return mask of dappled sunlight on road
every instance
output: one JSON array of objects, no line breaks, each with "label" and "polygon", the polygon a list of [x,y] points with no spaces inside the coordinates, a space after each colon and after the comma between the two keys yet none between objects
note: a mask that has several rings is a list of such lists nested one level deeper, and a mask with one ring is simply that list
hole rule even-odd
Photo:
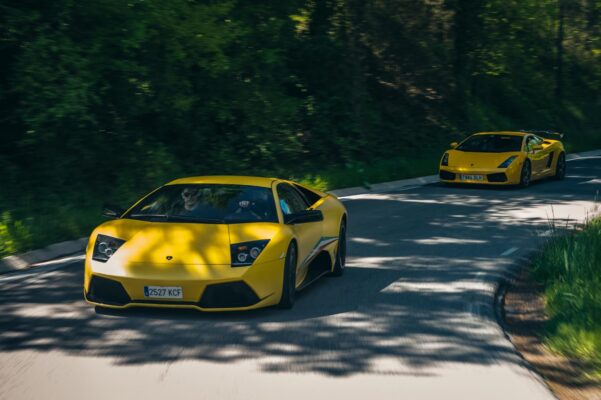
[{"label": "dappled sunlight on road", "polygon": [[[82,299],[83,265],[77,261],[64,268],[0,282],[0,360],[17,359],[26,364],[33,354],[101,360],[115,372],[130,366],[160,366],[159,380],[168,379],[172,371],[183,366],[209,366],[210,371],[226,365],[232,372],[305,375],[333,378],[371,376],[385,376],[447,379],[459,365],[471,371],[466,377],[499,368],[507,380],[528,379],[524,363],[516,354],[496,323],[493,296],[497,281],[510,275],[518,260],[547,240],[537,233],[548,228],[547,213],[552,208],[562,221],[570,213],[570,225],[586,217],[585,208],[594,205],[594,193],[589,185],[571,185],[581,190],[562,191],[563,183],[545,182],[526,190],[493,190],[477,188],[449,188],[433,185],[402,192],[361,196],[345,201],[349,214],[349,256],[346,273],[341,279],[325,278],[301,292],[294,310],[265,309],[242,313],[205,313],[181,310],[132,309],[116,311],[90,307]],[[26,379],[5,371],[14,380]]]}]

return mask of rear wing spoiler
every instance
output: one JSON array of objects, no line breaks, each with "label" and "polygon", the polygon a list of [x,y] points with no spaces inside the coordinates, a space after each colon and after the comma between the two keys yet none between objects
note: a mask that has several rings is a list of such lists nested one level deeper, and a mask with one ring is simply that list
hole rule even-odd
[{"label": "rear wing spoiler", "polygon": [[522,130],[519,132],[529,133],[537,135],[547,139],[555,140],[559,140],[565,138],[565,134],[557,132],[545,130]]}]

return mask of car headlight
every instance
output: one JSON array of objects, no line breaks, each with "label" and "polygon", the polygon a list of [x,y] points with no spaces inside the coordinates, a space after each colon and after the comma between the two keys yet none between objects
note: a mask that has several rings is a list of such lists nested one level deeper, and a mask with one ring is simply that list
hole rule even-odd
[{"label": "car headlight", "polygon": [[445,153],[442,158],[441,162],[441,166],[448,166],[449,157],[449,153]]},{"label": "car headlight", "polygon": [[509,165],[518,157],[516,156],[511,156],[507,159],[502,163],[496,168],[505,168],[509,167]]},{"label": "car headlight", "polygon": [[92,259],[96,261],[105,262],[109,260],[110,258],[125,242],[124,240],[118,239],[110,236],[99,234],[96,239],[94,247]]},{"label": "car headlight", "polygon": [[231,244],[231,249],[232,267],[246,266],[250,266],[259,256],[270,240],[258,240],[256,241],[252,241],[235,244]]}]

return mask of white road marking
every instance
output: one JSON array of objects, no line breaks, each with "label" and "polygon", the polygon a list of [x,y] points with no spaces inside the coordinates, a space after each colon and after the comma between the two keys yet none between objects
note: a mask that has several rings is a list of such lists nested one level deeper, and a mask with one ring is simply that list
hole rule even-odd
[{"label": "white road marking", "polygon": [[65,263],[69,263],[74,261],[85,260],[85,254],[79,254],[77,255],[64,257],[44,262],[37,263],[32,265],[32,267],[38,267],[42,266],[60,264]]},{"label": "white road marking", "polygon": [[73,262],[83,260],[85,259],[85,254],[81,254],[81,255],[65,257],[63,258],[46,262],[35,264],[31,267],[23,270],[11,272],[6,276],[0,276],[0,282],[7,282],[30,278],[30,277],[57,270],[72,264]]},{"label": "white road marking", "polygon": [[365,193],[345,196],[338,197],[338,199],[344,202],[346,200],[353,200],[359,198],[356,196],[362,196],[372,194],[393,194],[396,192],[405,191],[414,189],[419,188],[427,184],[417,185],[406,186],[395,189],[390,189],[376,190],[372,191],[367,188]]},{"label": "white road marking", "polygon": [[512,254],[518,250],[520,248],[516,247],[511,247],[513,248],[510,248],[501,254],[502,257],[508,256]]},{"label": "white road marking", "polygon": [[434,237],[427,239],[404,239],[401,241],[412,242],[419,244],[429,245],[446,244],[477,244],[486,243],[486,240],[472,239],[453,238],[447,237]]},{"label": "white road marking", "polygon": [[578,184],[601,184],[601,179],[592,179],[587,181],[581,182]]},{"label": "white road marking", "polygon": [[565,160],[568,162],[575,161],[577,161],[589,159],[596,159],[601,158],[601,156],[589,156],[587,157],[577,157]]},{"label": "white road marking", "polygon": [[30,279],[36,280],[51,273],[64,267],[63,265],[55,265],[51,266],[47,266],[33,269],[32,272],[26,273],[25,274],[21,273],[10,274],[10,275],[4,277],[0,277],[0,283],[22,280],[25,282],[29,282]]}]

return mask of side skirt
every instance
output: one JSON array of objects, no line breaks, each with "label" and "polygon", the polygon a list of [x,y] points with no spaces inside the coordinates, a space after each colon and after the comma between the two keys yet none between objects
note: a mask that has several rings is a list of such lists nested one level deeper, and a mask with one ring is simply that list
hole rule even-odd
[{"label": "side skirt", "polygon": [[326,251],[322,251],[312,260],[309,266],[307,274],[303,282],[297,289],[297,291],[302,290],[316,281],[323,276],[329,274],[331,271],[332,265],[329,253]]}]

